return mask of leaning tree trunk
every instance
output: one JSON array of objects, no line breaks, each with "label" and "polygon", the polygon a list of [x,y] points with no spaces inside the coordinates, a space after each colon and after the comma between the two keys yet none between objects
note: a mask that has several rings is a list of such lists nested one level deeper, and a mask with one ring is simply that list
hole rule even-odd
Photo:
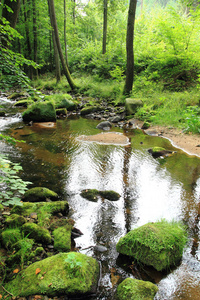
[{"label": "leaning tree trunk", "polygon": [[126,53],[127,57],[126,62],[126,79],[123,93],[126,95],[129,95],[132,90],[134,75],[134,50],[133,46],[134,36],[134,31],[135,17],[137,0],[130,0],[128,15],[127,29],[126,44]]},{"label": "leaning tree trunk", "polygon": [[105,54],[106,52],[106,48],[107,32],[107,0],[104,0],[104,7],[103,11],[104,9],[103,18],[103,41],[102,50],[102,54]]},{"label": "leaning tree trunk", "polygon": [[74,90],[76,89],[76,85],[74,83],[72,79],[69,71],[67,66],[65,62],[64,55],[63,55],[60,41],[59,36],[57,24],[55,12],[54,1],[52,0],[48,0],[49,9],[51,22],[52,26],[54,30],[56,43],[59,54],[60,59],[63,69],[65,75],[72,90]]},{"label": "leaning tree trunk", "polygon": [[68,61],[67,48],[67,44],[66,29],[67,18],[66,15],[66,0],[64,0],[64,38],[65,52],[65,58],[67,66],[68,66]]}]

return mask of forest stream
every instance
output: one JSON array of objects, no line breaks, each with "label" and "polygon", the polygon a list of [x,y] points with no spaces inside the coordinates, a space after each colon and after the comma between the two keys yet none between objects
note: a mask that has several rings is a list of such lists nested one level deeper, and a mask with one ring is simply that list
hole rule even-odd
[{"label": "forest stream", "polygon": [[[116,132],[126,135],[130,143],[126,145],[103,144],[94,142],[82,141],[77,138],[82,135],[92,135],[102,132],[96,128],[98,121],[82,118],[76,115],[63,119],[59,119],[45,127],[41,127],[40,124],[25,125],[22,121],[20,113],[16,113],[11,104],[6,98],[1,98],[0,103],[7,111],[6,117],[0,117],[0,132],[24,141],[26,143],[17,143],[16,147],[0,141],[0,150],[2,154],[7,154],[11,161],[20,163],[23,168],[22,179],[33,182],[32,187],[40,186],[46,187],[58,193],[60,199],[68,201],[70,208],[70,217],[75,220],[75,226],[82,231],[83,235],[75,240],[75,247],[77,251],[96,258],[100,262],[101,270],[98,293],[89,299],[115,299],[115,292],[118,284],[127,277],[148,280],[158,285],[159,290],[154,299],[161,300],[190,299],[195,300],[200,299],[200,191],[200,157],[189,155],[181,150],[173,147],[167,139],[148,135],[139,130],[128,129],[124,130],[117,127],[112,127],[111,132]],[[146,223],[163,219],[181,221],[187,226],[189,239],[180,265],[169,273],[158,272],[151,268],[144,268],[121,258],[116,250],[116,244],[120,237],[124,236],[128,231]],[[98,202],[91,202],[81,197],[80,193],[84,189],[113,190],[120,194],[120,199],[114,202],[99,197]],[[154,159],[147,149],[157,146],[176,151],[173,155],[163,158]]]}]

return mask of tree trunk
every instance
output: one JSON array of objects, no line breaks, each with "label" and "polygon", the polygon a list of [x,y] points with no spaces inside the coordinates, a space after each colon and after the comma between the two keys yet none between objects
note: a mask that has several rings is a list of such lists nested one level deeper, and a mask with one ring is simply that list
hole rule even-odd
[{"label": "tree trunk", "polygon": [[129,95],[132,90],[134,75],[134,50],[133,46],[134,36],[134,31],[135,17],[137,0],[130,0],[128,15],[127,29],[126,44],[126,57],[127,55],[126,63],[126,79],[123,93],[126,95]]},{"label": "tree trunk", "polygon": [[[30,60],[32,60],[31,42],[30,41],[29,31],[28,24],[30,20],[30,0],[27,1],[27,11],[26,9],[25,0],[23,0],[23,10],[25,26],[25,42],[26,40],[25,49],[26,49],[25,53],[25,57]],[[25,66],[25,71],[29,78],[32,80],[33,75],[32,71],[33,71],[31,66]]]},{"label": "tree trunk", "polygon": [[64,55],[63,55],[60,41],[59,36],[57,24],[55,12],[54,1],[52,0],[48,0],[48,2],[50,14],[51,23],[54,30],[56,43],[59,54],[60,59],[63,69],[65,75],[72,90],[75,90],[76,88],[76,86],[73,81],[70,74],[67,66],[65,62]]},{"label": "tree trunk", "polygon": [[[20,8],[20,0],[13,1],[9,0],[4,0],[4,7],[2,13],[2,17],[3,17],[8,21],[10,22],[10,26],[13,28],[17,27],[16,26],[18,16]],[[9,12],[6,7],[7,6],[11,8],[13,12]]]},{"label": "tree trunk", "polygon": [[67,66],[68,66],[68,62],[67,49],[67,44],[66,29],[66,22],[67,24],[66,20],[67,22],[66,13],[66,0],[64,0],[64,37],[65,51],[65,58]]},{"label": "tree trunk", "polygon": [[71,0],[74,2],[73,5],[73,13],[72,11],[73,19],[73,23],[75,26],[75,10],[76,4],[76,0]]},{"label": "tree trunk", "polygon": [[104,0],[104,6],[103,21],[103,38],[102,53],[105,54],[106,52],[106,48],[107,32],[107,0]]},{"label": "tree trunk", "polygon": [[[33,51],[34,49],[33,55],[33,59],[36,64],[37,62],[37,26],[36,9],[36,5],[35,0],[32,0],[33,10]],[[38,69],[35,69],[34,74],[35,72],[36,77],[38,77]]]}]

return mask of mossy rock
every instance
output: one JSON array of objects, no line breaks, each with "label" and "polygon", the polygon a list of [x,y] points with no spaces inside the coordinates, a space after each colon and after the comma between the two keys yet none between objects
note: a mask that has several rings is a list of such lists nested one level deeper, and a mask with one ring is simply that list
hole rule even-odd
[{"label": "mossy rock", "polygon": [[97,202],[98,200],[99,191],[95,189],[86,189],[81,192],[81,196],[86,199],[93,202]]},{"label": "mossy rock", "polygon": [[23,197],[23,201],[35,202],[39,202],[44,201],[48,199],[54,201],[58,200],[58,194],[51,190],[47,188],[43,187],[35,187],[26,191]]},{"label": "mossy rock", "polygon": [[0,205],[0,211],[3,211],[4,209],[4,207],[1,203]]},{"label": "mossy rock", "polygon": [[112,201],[116,201],[119,200],[120,196],[117,192],[111,190],[103,191],[99,191],[95,189],[86,189],[81,192],[81,196],[86,199],[90,201],[97,202],[98,200],[98,196],[100,196],[104,198]]},{"label": "mossy rock", "polygon": [[38,224],[32,223],[27,223],[23,225],[21,229],[24,234],[24,235],[28,235],[29,238],[33,239],[37,242],[40,242],[46,244],[50,244],[51,242],[51,236],[48,230],[37,225]]},{"label": "mossy rock", "polygon": [[65,108],[58,108],[60,109],[56,109],[56,115],[60,116],[61,115],[66,116],[67,114],[67,109]]},{"label": "mossy rock", "polygon": [[5,111],[0,111],[0,117],[4,117],[6,115]]},{"label": "mossy rock", "polygon": [[27,107],[32,104],[34,103],[34,101],[29,99],[23,99],[25,100],[20,100],[15,103],[14,106],[19,107],[17,106]]},{"label": "mossy rock", "polygon": [[130,98],[126,98],[125,101],[125,107],[126,115],[133,115],[137,112],[138,108],[139,108],[143,106],[143,104],[142,100],[138,99]]},{"label": "mossy rock", "polygon": [[64,218],[66,219],[61,218],[63,219],[58,219],[54,221],[50,224],[50,230],[52,231],[58,228],[59,227],[66,226],[64,225],[69,225],[73,226],[75,222],[71,219],[68,219]]},{"label": "mossy rock", "polygon": [[[61,295],[74,296],[91,294],[95,292],[97,287],[99,276],[99,263],[93,258],[80,253],[72,252],[68,253],[61,253],[37,262],[18,273],[15,279],[5,284],[5,289],[7,290],[15,296],[26,297],[33,295],[39,295],[43,294],[51,297]],[[36,274],[36,270],[40,271]]]},{"label": "mossy rock", "polygon": [[8,227],[19,227],[26,223],[27,221],[24,217],[17,214],[13,214],[11,215],[6,217],[6,218],[5,222]]},{"label": "mossy rock", "polygon": [[22,235],[19,228],[13,228],[15,229],[10,228],[5,230],[1,233],[1,239],[3,246],[7,249],[12,249],[13,245],[17,242],[22,239]]},{"label": "mossy rock", "polygon": [[31,251],[35,240],[27,238],[23,238],[13,245],[12,250],[16,251],[6,259],[6,263],[9,265],[12,265],[18,263],[25,263],[29,261],[31,257],[32,253]]},{"label": "mossy rock", "polygon": [[27,122],[31,121],[36,122],[48,122],[55,121],[56,119],[56,113],[54,105],[50,102],[38,102],[28,107],[26,111],[24,111],[22,115],[23,121]]},{"label": "mossy rock", "polygon": [[54,249],[61,252],[69,252],[71,249],[71,234],[72,226],[68,224],[69,225],[62,226],[58,228],[53,231],[54,241]]},{"label": "mossy rock", "polygon": [[86,107],[82,108],[80,112],[81,116],[83,116],[96,112],[100,111],[102,108],[97,106],[88,106],[90,107]]},{"label": "mossy rock", "polygon": [[61,101],[59,101],[56,103],[55,104],[56,109],[59,109],[64,108],[68,110],[69,111],[77,110],[76,109],[77,107],[75,103],[72,101],[68,99],[63,98]]},{"label": "mossy rock", "polygon": [[113,201],[115,201],[119,200],[120,196],[120,194],[114,191],[110,190],[105,190],[107,191],[99,191],[99,195],[106,199]]},{"label": "mossy rock", "polygon": [[44,210],[48,211],[51,215],[61,212],[63,215],[67,215],[69,211],[69,206],[68,202],[64,201],[57,201],[53,202],[41,202],[33,203],[25,202],[24,201],[23,206],[14,206],[11,210],[11,214],[15,213],[18,214],[25,216],[28,216],[33,212],[40,214],[41,208]]},{"label": "mossy rock", "polygon": [[153,300],[158,290],[158,287],[154,284],[150,282],[146,281],[139,280],[131,278],[127,278],[121,283],[119,285],[117,289],[117,299],[120,300]]},{"label": "mossy rock", "polygon": [[14,100],[21,97],[29,97],[29,94],[26,92],[25,92],[21,91],[23,92],[18,92],[12,93],[9,97],[8,95],[8,99]]},{"label": "mossy rock", "polygon": [[179,264],[182,257],[183,250],[185,245],[187,241],[187,236],[185,231],[183,227],[180,223],[176,222],[168,222],[165,220],[161,220],[163,221],[152,223],[148,223],[129,232],[123,237],[119,241],[116,246],[118,252],[132,257],[143,264],[153,266],[156,270],[161,271],[165,269],[169,269],[171,266],[175,266]]}]

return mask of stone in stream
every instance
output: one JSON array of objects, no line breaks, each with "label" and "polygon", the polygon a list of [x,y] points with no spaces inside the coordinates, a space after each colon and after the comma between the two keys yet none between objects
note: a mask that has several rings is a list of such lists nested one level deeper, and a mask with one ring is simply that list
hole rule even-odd
[{"label": "stone in stream", "polygon": [[23,121],[28,122],[32,121],[35,122],[48,122],[55,121],[56,119],[56,113],[54,105],[50,102],[37,102],[27,108],[28,109],[24,111],[22,115]]},{"label": "stone in stream", "polygon": [[43,187],[35,187],[26,191],[23,197],[23,201],[36,202],[47,201],[45,200],[49,199],[53,201],[59,200],[58,199],[58,194],[51,190],[47,188]]},{"label": "stone in stream", "polygon": [[96,128],[99,129],[106,130],[110,130],[112,126],[112,124],[108,121],[104,121],[100,123],[99,123]]},{"label": "stone in stream", "polygon": [[122,282],[120,283],[117,289],[117,300],[153,300],[158,290],[158,287],[154,284],[148,281],[139,280],[131,278],[127,278]]},{"label": "stone in stream", "polygon": [[148,223],[135,229],[130,231],[123,237],[119,240],[116,246],[117,251],[122,254],[132,257],[141,263],[152,266],[158,271],[168,269],[172,266],[176,266],[179,264],[182,257],[184,247],[187,241],[187,237],[186,232],[183,226],[178,222],[168,222],[165,220],[161,220],[160,222]]}]

